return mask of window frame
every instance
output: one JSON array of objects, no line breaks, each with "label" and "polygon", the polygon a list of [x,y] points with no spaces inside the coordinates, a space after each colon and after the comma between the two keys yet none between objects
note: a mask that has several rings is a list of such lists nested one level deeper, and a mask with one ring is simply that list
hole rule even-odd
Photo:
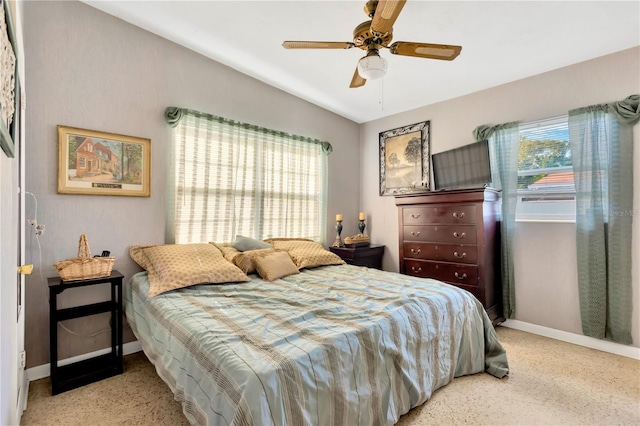
[{"label": "window frame", "polygon": [[[516,214],[516,222],[543,222],[566,223],[575,223],[575,186],[574,189],[560,188],[552,191],[525,189],[517,189]],[[568,114],[545,119],[520,123],[519,128],[520,138],[523,133],[533,129],[562,125],[566,127],[568,133]],[[517,177],[545,174],[573,172],[573,166],[559,166],[543,168],[522,170],[518,168]],[[537,197],[542,197],[548,201],[539,201],[547,205],[527,205],[523,199]],[[554,209],[550,208],[553,202]]]}]

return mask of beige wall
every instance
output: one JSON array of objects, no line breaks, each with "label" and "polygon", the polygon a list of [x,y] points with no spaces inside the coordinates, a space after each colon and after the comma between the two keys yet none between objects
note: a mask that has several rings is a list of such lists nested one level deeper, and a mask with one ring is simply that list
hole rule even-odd
[{"label": "beige wall", "polygon": [[[168,106],[186,107],[270,128],[329,141],[335,149],[329,158],[329,219],[338,212],[355,219],[358,211],[359,161],[359,128],[357,124],[253,79],[195,53],[81,3],[80,2],[25,2],[25,23],[24,28],[28,91],[27,95],[26,186],[38,199],[38,222],[47,226],[42,238],[42,277],[57,276],[52,264],[56,261],[75,256],[79,235],[86,232],[93,253],[109,250],[117,257],[115,267],[128,277],[139,269],[128,257],[128,245],[164,243],[167,198],[166,191],[171,131],[164,122],[163,111]],[[152,140],[151,198],[57,195],[57,128],[58,124],[148,138]],[[27,260],[36,264],[36,271],[27,281],[27,323],[26,344],[28,367],[48,363],[48,297],[46,285],[39,273],[39,253],[36,239],[28,232],[26,242]],[[89,338],[85,336],[106,327],[103,319],[90,318],[65,322],[68,328],[86,335],[79,338],[61,330],[60,358],[64,358],[108,347],[108,333]],[[62,305],[97,300],[105,295],[105,290],[97,287],[64,292]],[[27,198],[27,219],[34,215],[33,201]],[[335,231],[328,225],[327,240],[332,241]]]},{"label": "beige wall", "polygon": [[[361,125],[361,179],[360,202],[361,209],[370,212],[369,226],[372,242],[386,245],[388,249],[384,261],[384,269],[398,271],[399,265],[397,209],[393,197],[379,197],[378,192],[378,132],[430,119],[432,132],[431,141],[432,154],[473,142],[472,131],[477,125],[506,123],[512,121],[526,122],[565,114],[573,108],[620,100],[631,94],[640,93],[640,47],[624,51],[447,101],[431,105]],[[574,224],[518,223],[516,228],[515,266],[517,319],[539,325],[581,334],[581,326],[578,299]],[[635,263],[633,267],[633,329],[634,345],[640,347],[640,268],[637,255],[640,251],[640,149],[635,149],[634,206],[635,215],[633,249]],[[640,125],[636,124],[634,130],[635,146],[640,147]]]}]

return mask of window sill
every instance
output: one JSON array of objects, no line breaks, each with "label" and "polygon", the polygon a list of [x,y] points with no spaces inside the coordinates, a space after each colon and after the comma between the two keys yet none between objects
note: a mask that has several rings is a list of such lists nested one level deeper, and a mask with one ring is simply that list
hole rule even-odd
[{"label": "window sill", "polygon": [[516,223],[568,223],[575,224],[575,218],[516,218]]}]

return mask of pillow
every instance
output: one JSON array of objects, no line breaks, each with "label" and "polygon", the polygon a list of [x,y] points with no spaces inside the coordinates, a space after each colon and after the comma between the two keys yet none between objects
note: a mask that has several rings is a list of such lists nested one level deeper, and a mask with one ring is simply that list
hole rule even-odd
[{"label": "pillow", "polygon": [[235,242],[231,245],[239,251],[242,252],[261,249],[271,248],[271,245],[265,242],[258,240],[246,237],[237,234]]},{"label": "pillow", "polygon": [[261,278],[267,281],[270,281],[290,275],[299,273],[298,269],[287,252],[281,251],[274,251],[263,256],[257,257],[255,259],[255,266],[257,271]]},{"label": "pillow", "polygon": [[300,241],[315,242],[314,240],[305,238],[270,238],[263,240],[266,242],[272,245],[274,241]]},{"label": "pillow", "polygon": [[254,250],[247,251],[243,252],[239,252],[235,255],[233,259],[233,263],[238,267],[246,274],[248,274],[256,272],[255,261],[257,258],[265,256],[276,251],[270,245],[270,248]]},{"label": "pillow", "polygon": [[220,250],[215,246],[208,244],[167,244],[169,245],[145,246],[131,246],[129,252],[131,257],[143,268],[147,270],[150,284],[148,294],[150,298],[165,292],[197,284],[210,283],[245,282],[251,280],[242,271],[232,264],[225,260]]},{"label": "pillow", "polygon": [[319,243],[306,239],[295,239],[275,238],[264,241],[270,242],[276,250],[284,250],[289,254],[293,261],[299,269],[327,265],[336,265],[345,263],[339,256],[325,249]]},{"label": "pillow", "polygon": [[232,263],[234,263],[234,258],[242,253],[233,247],[228,245],[224,245],[211,242],[210,244],[211,244],[218,248],[222,253],[222,254],[226,260]]}]

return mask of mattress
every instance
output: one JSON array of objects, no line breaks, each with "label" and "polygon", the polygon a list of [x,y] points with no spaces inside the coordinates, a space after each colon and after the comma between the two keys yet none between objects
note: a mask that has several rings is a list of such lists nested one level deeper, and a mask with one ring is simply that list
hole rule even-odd
[{"label": "mattress", "polygon": [[270,283],[254,275],[248,283],[194,286],[147,298],[149,284],[146,271],[136,274],[125,287],[125,310],[127,318],[145,353],[174,394],[190,423],[204,425],[391,425],[412,408],[426,402],[435,390],[447,384],[455,377],[486,371],[498,377],[508,374],[506,355],[482,306],[470,293],[438,281],[348,265],[315,267]]}]

